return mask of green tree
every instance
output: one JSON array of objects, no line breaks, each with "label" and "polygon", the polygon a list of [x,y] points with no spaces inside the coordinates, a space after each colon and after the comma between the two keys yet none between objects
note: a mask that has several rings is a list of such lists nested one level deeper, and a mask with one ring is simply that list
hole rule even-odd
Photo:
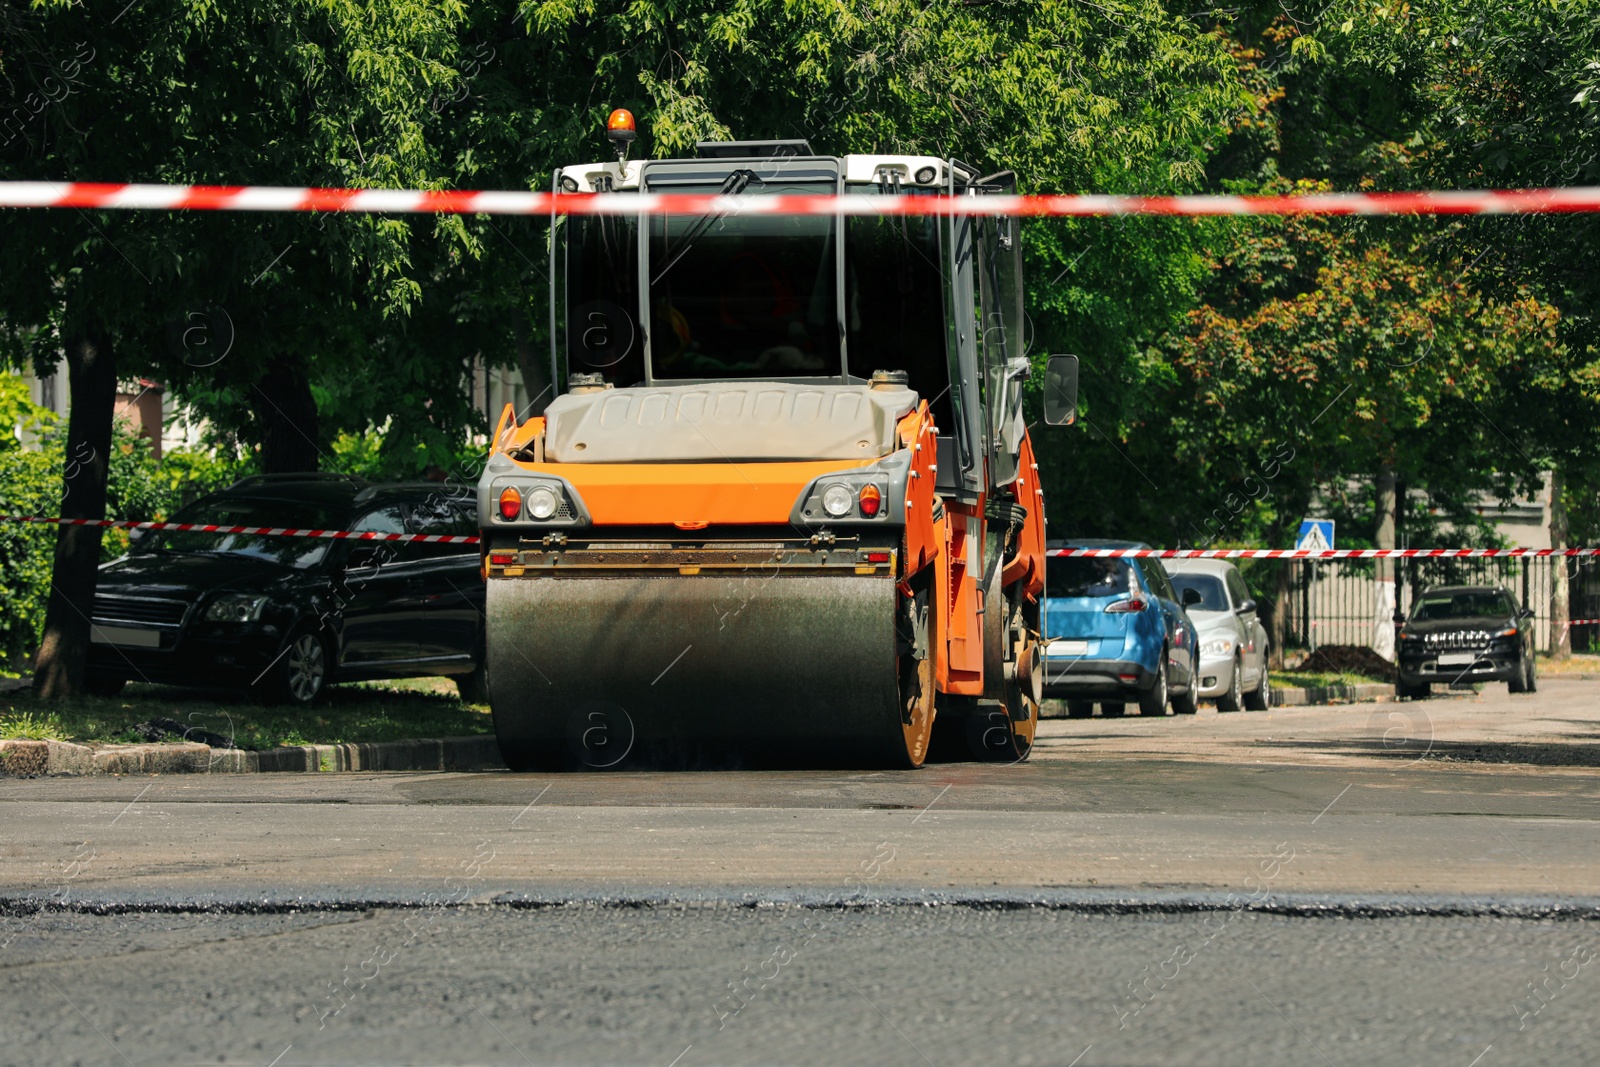
[{"label": "green tree", "polygon": [[[1553,0],[1536,4],[1499,4],[1484,0],[1432,0],[1400,5],[1344,0],[1329,6],[1322,35],[1349,79],[1393,87],[1398,119],[1370,141],[1393,165],[1393,175],[1419,184],[1454,187],[1527,187],[1591,185],[1600,180],[1600,7],[1590,0]],[[1586,215],[1480,220],[1453,228],[1448,254],[1471,261],[1479,287],[1504,294],[1529,289],[1560,308],[1564,358],[1531,360],[1507,381],[1484,413],[1535,467],[1553,470],[1552,544],[1564,548],[1569,529],[1564,502],[1593,500],[1600,489],[1600,391],[1595,388],[1600,351],[1600,218]],[[1567,606],[1565,571],[1558,571],[1551,612],[1559,651],[1565,651]]]},{"label": "green tree", "polygon": [[[1235,483],[1193,538],[1205,544],[1255,526],[1269,543],[1282,545],[1321,489],[1340,493],[1349,480],[1382,471],[1456,509],[1475,494],[1496,487],[1496,472],[1516,472],[1525,481],[1537,475],[1536,464],[1484,412],[1533,365],[1559,365],[1564,357],[1557,309],[1524,290],[1506,298],[1470,286],[1459,264],[1440,264],[1414,240],[1390,240],[1342,220],[1300,217],[1236,226],[1236,243],[1220,255],[1207,303],[1189,314],[1186,328],[1166,341],[1173,365],[1209,418],[1210,432],[1178,442],[1178,462],[1198,469],[1240,471],[1239,477],[1218,480],[1219,491]],[[1274,617],[1276,648],[1283,645],[1282,619]],[[1284,594],[1288,571],[1282,568],[1274,602]]]},{"label": "green tree", "polygon": [[[697,139],[802,137],[825,153],[915,152],[958,157],[985,172],[1015,170],[1024,191],[1163,193],[1202,189],[1208,155],[1251,101],[1226,37],[1149,0],[960,5],[877,0],[832,3],[546,0],[516,8],[506,4],[474,7],[469,35],[495,56],[472,80],[459,111],[454,156],[462,185],[546,187],[553,166],[605,156],[602,125],[610,108],[627,106],[640,118],[639,155],[690,154]],[[1163,327],[1180,324],[1206,274],[1205,227],[1186,220],[1034,220],[1025,226],[1034,353],[1073,350],[1084,356],[1087,426],[1070,433],[1038,434],[1056,524],[1083,527],[1086,515],[1110,515],[1127,502],[1118,480],[1102,473],[1125,468],[1117,440],[1142,420],[1172,373],[1146,350]],[[480,304],[521,310],[528,324],[518,344],[542,340],[543,250],[515,220],[467,224],[482,236]],[[545,378],[537,368],[524,375],[539,386]]]},{"label": "green tree", "polygon": [[[1,119],[0,177],[26,179],[437,187],[443,183],[426,100],[450,76],[462,10],[456,3],[413,0],[305,2],[278,0],[227,10],[199,0],[148,0],[107,19],[66,0],[5,7],[13,43],[0,58],[0,81],[22,104]],[[117,380],[143,375],[168,382],[180,396],[230,390],[242,406],[230,422],[255,425],[266,469],[314,469],[323,440],[310,382],[368,366],[381,326],[390,337],[418,302],[417,234],[467,240],[458,219],[343,218],[324,226],[304,217],[138,212],[29,211],[8,213],[0,255],[0,358],[46,366],[65,353],[72,399],[67,451],[62,514],[96,519],[104,515]],[[61,528],[57,540],[51,598],[35,682],[45,697],[79,692],[101,534],[97,528]],[[199,315],[214,342],[198,352],[188,346]]]}]

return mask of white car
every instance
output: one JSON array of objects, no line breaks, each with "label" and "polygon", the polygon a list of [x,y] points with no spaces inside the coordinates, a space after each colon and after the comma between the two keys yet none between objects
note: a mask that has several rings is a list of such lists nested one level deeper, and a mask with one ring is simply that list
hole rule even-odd
[{"label": "white car", "polygon": [[1177,559],[1166,561],[1171,580],[1196,627],[1200,649],[1200,697],[1216,700],[1218,711],[1265,710],[1269,707],[1268,638],[1242,577],[1231,561],[1208,559]]}]

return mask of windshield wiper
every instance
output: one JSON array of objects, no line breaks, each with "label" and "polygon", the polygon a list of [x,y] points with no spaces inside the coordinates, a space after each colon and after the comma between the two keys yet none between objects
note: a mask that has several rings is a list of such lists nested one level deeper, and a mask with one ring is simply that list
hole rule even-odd
[{"label": "windshield wiper", "polygon": [[[676,251],[669,250],[667,261],[650,283],[652,288],[658,284],[672,268],[690,249],[696,240],[717,222],[727,217],[731,212],[725,211],[714,215],[702,216],[680,240]],[[741,169],[733,172],[723,182],[717,195],[736,195],[743,192],[756,177],[753,171]]]}]

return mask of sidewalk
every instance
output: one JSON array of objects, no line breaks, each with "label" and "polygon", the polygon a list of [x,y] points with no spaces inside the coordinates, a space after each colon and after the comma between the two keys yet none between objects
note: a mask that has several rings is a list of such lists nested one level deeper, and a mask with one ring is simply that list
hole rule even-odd
[{"label": "sidewalk", "polygon": [[0,741],[0,777],[33,777],[49,775],[104,775],[285,772],[390,771],[475,771],[504,769],[493,735],[452,738],[282,747],[260,751],[218,748],[196,743],[175,743],[89,746],[55,741]]}]

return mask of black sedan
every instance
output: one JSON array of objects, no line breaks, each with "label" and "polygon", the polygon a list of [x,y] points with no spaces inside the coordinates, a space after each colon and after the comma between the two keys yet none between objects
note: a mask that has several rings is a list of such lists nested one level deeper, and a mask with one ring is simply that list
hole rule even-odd
[{"label": "black sedan", "polygon": [[[485,701],[483,594],[478,545],[344,540],[188,531],[150,531],[138,540],[128,555],[101,567],[92,613],[89,687],[94,693],[115,694],[128,679],[182,685],[250,686],[267,698],[298,704],[314,702],[329,683],[436,675],[453,676],[466,700]],[[345,476],[286,475],[252,477],[181,510],[171,521],[214,525],[428,534],[476,534],[475,503],[468,490],[453,491],[432,483],[380,487]]]},{"label": "black sedan", "polygon": [[1508,590],[1492,586],[1456,586],[1431,588],[1421,594],[1399,634],[1397,696],[1427,697],[1433,683],[1466,684],[1487,681],[1505,681],[1513,694],[1536,691],[1536,670],[1532,628],[1527,622],[1535,613],[1519,606]]}]

